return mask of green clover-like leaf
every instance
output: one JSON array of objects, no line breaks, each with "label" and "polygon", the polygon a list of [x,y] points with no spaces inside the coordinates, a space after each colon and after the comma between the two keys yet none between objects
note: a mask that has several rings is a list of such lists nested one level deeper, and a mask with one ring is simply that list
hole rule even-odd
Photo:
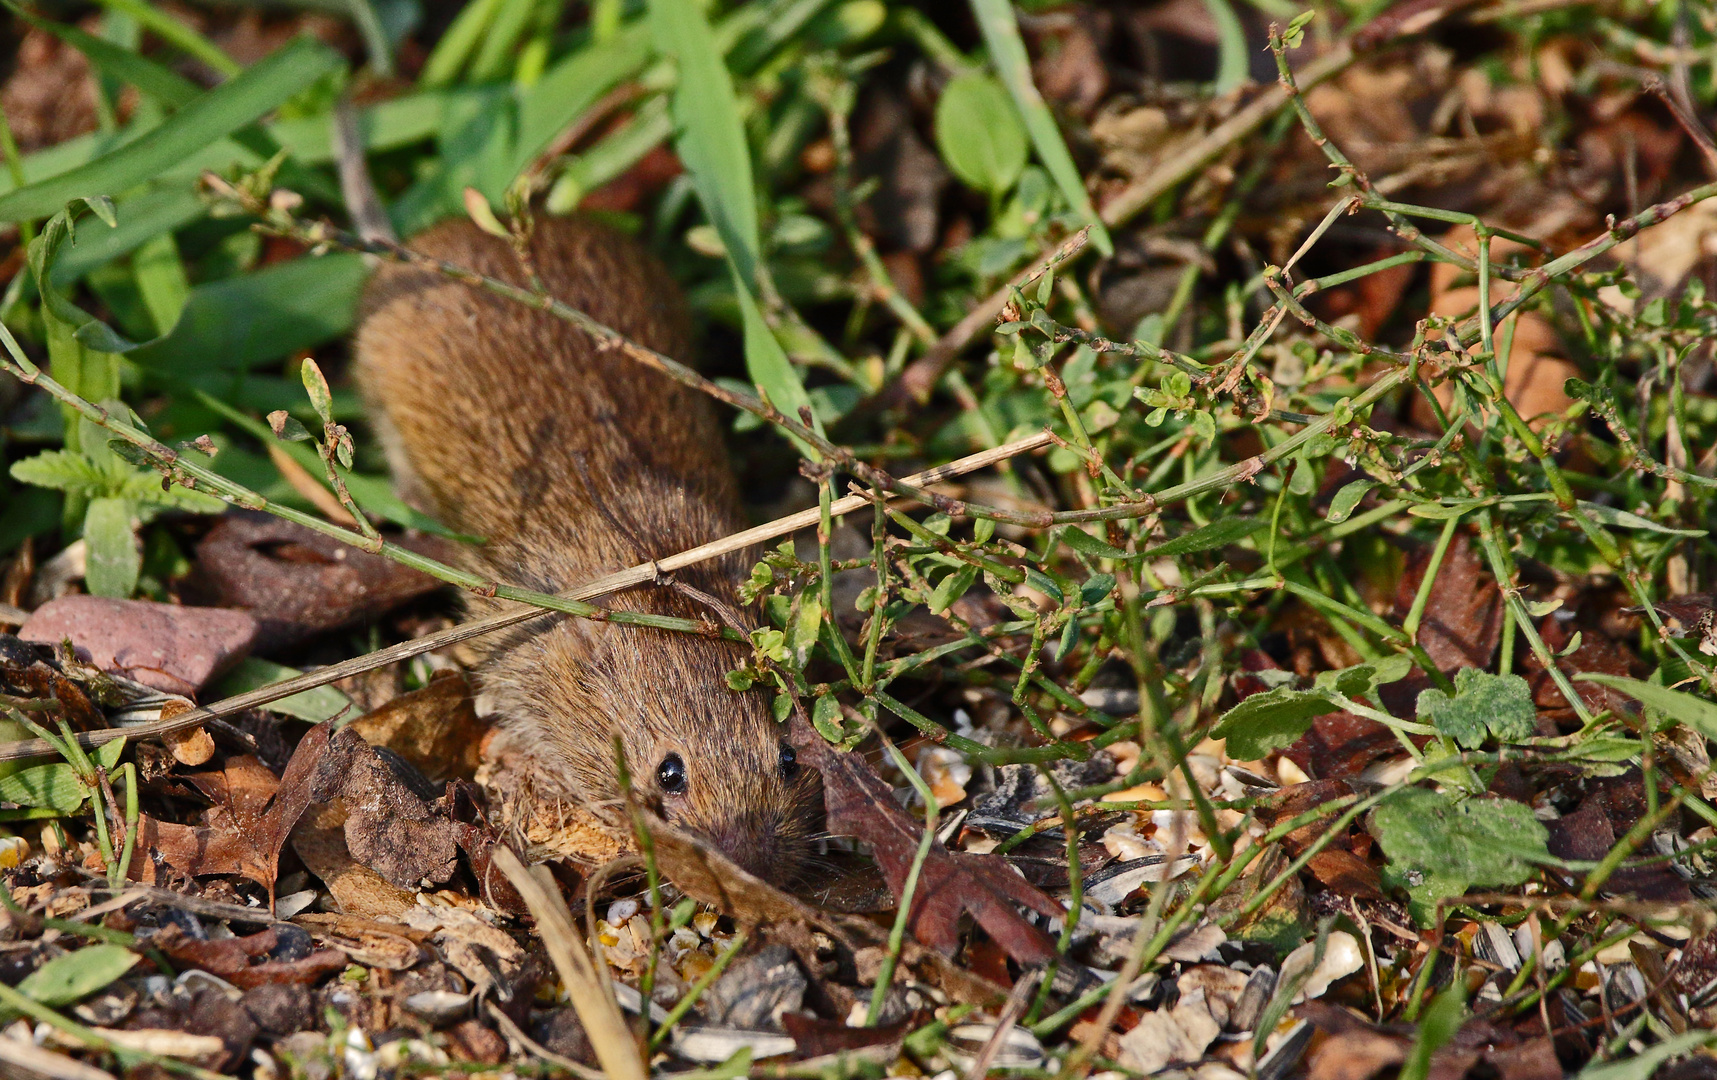
[{"label": "green clover-like leaf", "polygon": [[1534,735],[1537,712],[1528,683],[1517,675],[1494,675],[1474,669],[1463,669],[1455,674],[1456,693],[1453,697],[1439,689],[1426,689],[1417,699],[1417,715],[1466,749],[1478,748],[1490,735],[1505,743],[1521,741]]}]

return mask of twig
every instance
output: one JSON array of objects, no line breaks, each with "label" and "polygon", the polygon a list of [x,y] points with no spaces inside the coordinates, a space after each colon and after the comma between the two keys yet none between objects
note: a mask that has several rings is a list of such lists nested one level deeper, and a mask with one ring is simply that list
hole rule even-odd
[{"label": "twig", "polygon": [[398,239],[391,220],[383,207],[369,172],[357,114],[348,95],[342,95],[333,111],[332,144],[342,197],[351,220],[361,236],[390,240]]},{"label": "twig", "polygon": [[567,1071],[580,1080],[603,1080],[605,1073],[552,1051],[533,1040],[521,1029],[492,1001],[485,1001],[486,1011],[505,1037],[517,1043],[529,1053],[547,1063]]},{"label": "twig", "polygon": [[1651,78],[1645,84],[1645,89],[1657,96],[1670,111],[1684,131],[1701,151],[1707,172],[1717,178],[1717,144],[1713,140],[1711,133],[1687,107],[1679,95],[1670,91],[1659,78]]},{"label": "twig", "polygon": [[9,1036],[0,1036],[0,1063],[11,1066],[29,1075],[46,1077],[52,1080],[115,1080],[113,1074],[64,1055]]},{"label": "twig", "polygon": [[[1265,91],[1227,120],[1159,165],[1149,174],[1135,181],[1107,200],[1101,209],[1101,216],[1106,225],[1117,226],[1125,223],[1165,193],[1184,181],[1232,145],[1258,129],[1290,101],[1292,95],[1285,89],[1277,85]],[[1298,75],[1303,87],[1311,88],[1333,77],[1354,61],[1356,53],[1352,45],[1344,43],[1308,64]]]},{"label": "twig", "polygon": [[1016,288],[1021,289],[1080,252],[1088,242],[1089,228],[1076,232],[1056,250],[1019,274],[1005,286],[976,306],[928,350],[925,355],[909,365],[896,381],[881,391],[873,401],[871,408],[890,408],[925,401],[952,359],[983,329],[997,320]]},{"label": "twig", "polygon": [[1018,1022],[1042,974],[1042,970],[1033,970],[1025,973],[1014,985],[991,1035],[967,1071],[967,1080],[984,1080],[989,1074],[989,1068],[1001,1046]]}]

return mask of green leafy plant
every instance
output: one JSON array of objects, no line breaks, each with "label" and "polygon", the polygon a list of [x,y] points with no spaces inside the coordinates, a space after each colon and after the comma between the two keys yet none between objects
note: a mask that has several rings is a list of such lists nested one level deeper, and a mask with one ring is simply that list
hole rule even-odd
[{"label": "green leafy plant", "polygon": [[1495,675],[1474,669],[1462,669],[1455,674],[1455,692],[1453,696],[1434,688],[1422,691],[1417,700],[1417,715],[1464,748],[1476,748],[1492,737],[1504,743],[1524,741],[1535,733],[1537,708],[1526,680],[1516,675]]},{"label": "green leafy plant", "polygon": [[122,945],[97,943],[55,957],[34,970],[17,985],[18,991],[36,1002],[50,1007],[69,1005],[109,985],[130,970],[143,957]]},{"label": "green leafy plant", "polygon": [[1027,134],[1004,87],[990,75],[972,71],[954,78],[939,96],[935,116],[935,136],[944,161],[962,182],[995,198],[1011,190],[1025,166],[1029,150]]},{"label": "green leafy plant", "polygon": [[1413,666],[1406,657],[1398,656],[1379,663],[1319,673],[1311,687],[1303,690],[1284,685],[1250,696],[1223,715],[1211,731],[1212,737],[1227,739],[1230,752],[1240,759],[1260,759],[1295,742],[1318,716],[1353,706],[1354,699],[1371,694],[1378,686],[1403,679]]},{"label": "green leafy plant", "polygon": [[[159,471],[137,467],[126,446],[115,449],[104,430],[79,417],[78,449],[50,450],[12,463],[10,475],[21,482],[65,492],[71,506],[82,506],[81,530],[87,547],[86,582],[92,594],[128,598],[136,589],[143,562],[135,531],[165,509],[199,513],[219,513],[221,502],[201,493],[164,485]],[[131,415],[122,402],[110,400],[105,407],[122,415]]]},{"label": "green leafy plant", "polygon": [[1509,886],[1521,884],[1536,872],[1534,864],[1548,859],[1546,830],[1526,805],[1506,800],[1487,798],[1456,799],[1423,788],[1411,787],[1399,791],[1373,812],[1372,828],[1389,859],[1389,875],[1408,891],[1414,916],[1422,925],[1434,925],[1438,902],[1463,895],[1472,886]]}]

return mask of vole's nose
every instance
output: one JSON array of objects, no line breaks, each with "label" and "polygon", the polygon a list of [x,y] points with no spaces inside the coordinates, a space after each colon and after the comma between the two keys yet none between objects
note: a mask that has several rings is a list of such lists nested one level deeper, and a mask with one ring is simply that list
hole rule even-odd
[{"label": "vole's nose", "polygon": [[781,822],[770,814],[747,814],[728,819],[708,829],[700,830],[707,839],[744,870],[765,881],[778,886],[784,885],[797,870],[802,855],[798,850],[799,845],[783,835]]}]

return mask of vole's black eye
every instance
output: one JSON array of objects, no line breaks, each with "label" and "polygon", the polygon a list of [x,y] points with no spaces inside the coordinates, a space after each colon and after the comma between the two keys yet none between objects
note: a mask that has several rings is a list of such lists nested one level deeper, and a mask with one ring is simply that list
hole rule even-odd
[{"label": "vole's black eye", "polygon": [[658,766],[656,777],[659,786],[663,792],[673,795],[683,794],[688,786],[684,761],[678,753],[669,753]]},{"label": "vole's black eye", "polygon": [[783,741],[780,746],[779,770],[783,780],[790,782],[797,776],[799,769],[794,748]]}]

